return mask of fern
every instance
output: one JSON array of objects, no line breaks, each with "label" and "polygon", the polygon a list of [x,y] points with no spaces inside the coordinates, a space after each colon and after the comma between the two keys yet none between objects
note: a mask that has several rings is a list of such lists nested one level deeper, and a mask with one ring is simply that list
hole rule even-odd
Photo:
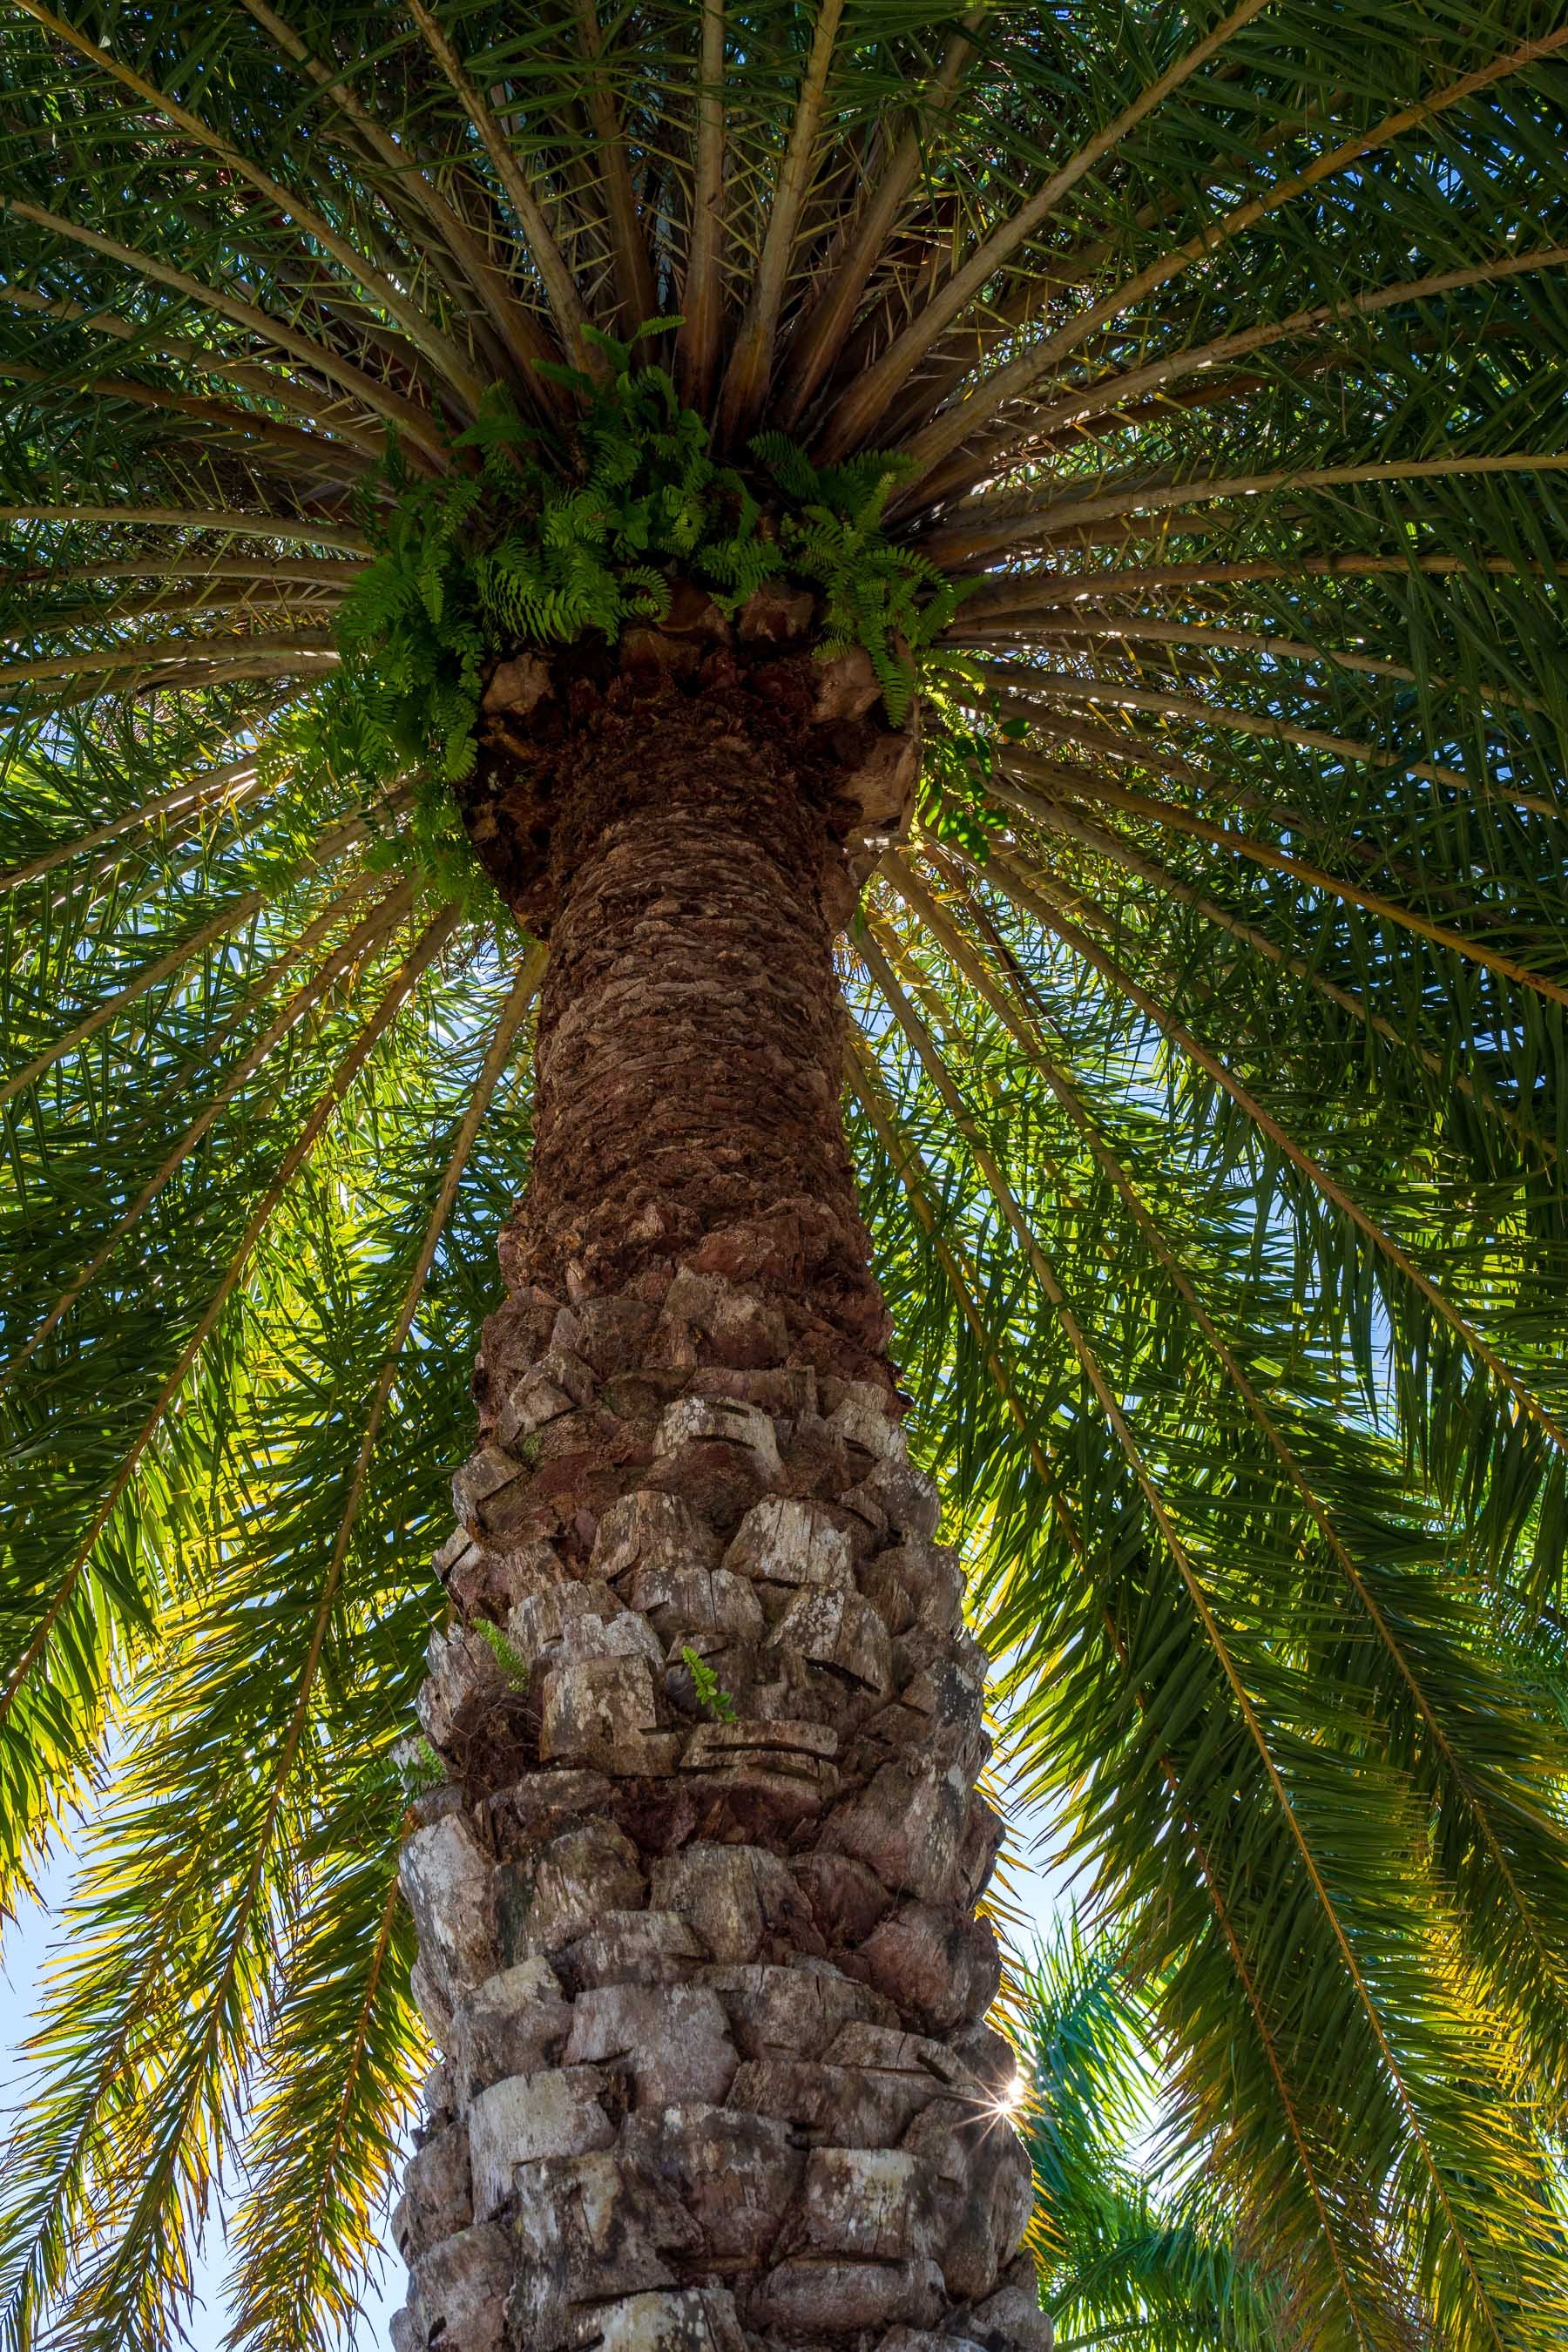
[{"label": "fern", "polygon": [[469,1628],[485,1643],[510,1680],[520,1688],[526,1689],[530,1679],[529,1663],[500,1628],[485,1619],[474,1619]]},{"label": "fern", "polygon": [[[712,458],[705,420],[682,405],[666,369],[634,363],[637,340],[679,321],[653,320],[630,342],[587,331],[611,367],[607,381],[552,362],[542,371],[572,391],[580,411],[571,426],[550,432],[526,423],[504,391],[491,390],[472,425],[452,441],[454,469],[436,480],[412,475],[396,443],[357,505],[375,553],[342,605],[337,629],[341,670],[292,714],[273,756],[323,781],[412,784],[415,815],[395,853],[418,880],[492,920],[503,911],[472,853],[448,789],[472,772],[486,662],[521,645],[566,646],[595,631],[613,642],[628,621],[662,618],[675,575],[699,581],[727,614],[736,613],[766,580],[786,574],[817,593],[824,657],[862,646],[871,660],[889,720],[903,724],[918,692],[942,687],[933,648],[964,593],[885,530],[886,503],[907,472],[904,461],[874,454],[820,469],[785,436],[764,433],[752,443],[756,479]],[[950,728],[937,739],[942,822],[972,842],[989,753],[971,730]]]},{"label": "fern", "polygon": [[735,1700],[721,1685],[713,1668],[691,1647],[682,1645],[681,1657],[690,1675],[698,1703],[716,1721],[731,1724],[739,1720]]},{"label": "fern", "polygon": [[907,460],[880,453],[866,453],[839,466],[819,468],[784,435],[771,432],[755,437],[752,450],[798,510],[784,516],[778,532],[787,570],[820,589],[824,602],[823,654],[832,656],[858,644],[869,655],[889,720],[902,725],[925,678],[931,648],[950,625],[968,586],[947,580],[928,560],[888,537],[883,520],[888,499],[909,473]]},{"label": "fern", "polygon": [[444,1785],[447,1777],[445,1768],[427,1740],[421,1737],[399,1740],[391,1750],[391,1761],[399,1794],[405,1802],[411,1802]]}]

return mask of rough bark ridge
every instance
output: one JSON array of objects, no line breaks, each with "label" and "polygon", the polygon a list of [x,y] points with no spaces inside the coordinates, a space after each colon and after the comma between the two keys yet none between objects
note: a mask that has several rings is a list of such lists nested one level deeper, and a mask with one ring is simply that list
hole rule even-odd
[{"label": "rough bark ridge", "polygon": [[626,1291],[646,1269],[681,1265],[746,1283],[818,1319],[808,1347],[819,1368],[872,1380],[883,1375],[887,1320],[872,1282],[838,1111],[844,1041],[823,887],[831,847],[822,804],[803,797],[786,744],[741,734],[730,711],[663,691],[606,709],[577,760],[584,772],[568,823],[556,826],[552,862],[572,883],[559,889],[539,1023],[534,1167],[526,1203],[508,1248],[508,1268],[563,1289]]},{"label": "rough bark ridge", "polygon": [[536,1169],[501,1249],[510,1297],[487,1326],[476,1378],[481,1444],[454,1484],[459,1527],[437,1559],[456,1620],[435,1642],[419,1713],[451,1781],[419,1802],[403,1871],[421,1943],[416,1989],[442,2053],[395,2227],[414,2274],[396,2352],[1047,2352],[1050,2338],[1019,2243],[1031,2204],[1028,2162],[999,2110],[1014,2062],[983,2021],[997,1982],[994,1937],[972,1915],[994,1858],[1000,1825],[978,1793],[984,1656],[961,1627],[958,1565],[936,1541],[935,1489],[909,1463],[837,1108],[841,1040],[829,958],[845,835],[801,738],[655,673],[598,693],[558,755],[543,881],[552,930],[550,992],[542,1008]]}]

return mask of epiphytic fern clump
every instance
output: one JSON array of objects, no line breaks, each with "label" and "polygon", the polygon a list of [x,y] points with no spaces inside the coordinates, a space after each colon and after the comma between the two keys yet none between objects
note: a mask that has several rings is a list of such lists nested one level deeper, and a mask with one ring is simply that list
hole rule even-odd
[{"label": "epiphytic fern clump", "polygon": [[625,342],[590,329],[585,339],[600,371],[545,366],[579,404],[572,425],[554,429],[524,421],[510,395],[497,386],[451,447],[457,463],[439,478],[416,472],[398,443],[360,495],[361,518],[376,554],[342,604],[336,628],[342,666],[287,727],[289,760],[307,758],[326,776],[384,785],[413,774],[415,814],[388,859],[412,862],[422,878],[468,898],[490,896],[469,855],[448,788],[472,772],[484,674],[504,653],[570,645],[595,632],[613,644],[627,623],[664,618],[676,579],[696,582],[731,616],[767,581],[791,580],[813,590],[820,615],[816,649],[827,659],[858,646],[869,656],[889,721],[903,725],[921,689],[929,691],[939,719],[926,795],[928,818],[976,846],[984,843],[985,739],[942,724],[954,656],[933,651],[962,602],[963,589],[884,530],[884,509],[907,469],[900,459],[873,453],[820,469],[782,433],[756,436],[746,470],[713,458],[709,423],[681,403],[667,369],[634,362],[635,342],[679,320],[656,320]]}]

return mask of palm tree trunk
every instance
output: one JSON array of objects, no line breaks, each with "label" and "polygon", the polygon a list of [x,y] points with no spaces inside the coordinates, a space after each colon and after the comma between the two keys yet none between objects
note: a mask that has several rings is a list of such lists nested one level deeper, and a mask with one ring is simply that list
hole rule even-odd
[{"label": "palm tree trunk", "polygon": [[984,1759],[982,1653],[961,1626],[958,1564],[936,1541],[936,1491],[911,1465],[838,1108],[844,1044],[832,939],[912,769],[911,741],[872,719],[863,663],[814,664],[777,645],[800,621],[774,614],[773,641],[631,646],[618,677],[521,658],[492,682],[486,750],[465,814],[494,873],[552,949],[540,1016],[534,1168],[500,1245],[510,1297],[488,1323],[476,1376],[481,1442],[454,1484],[460,1526],[437,1562],[454,1605],[453,1631],[436,1639],[420,1717],[452,1780],[417,1804],[403,1875],[420,1936],[416,1990],[442,2053],[395,2224],[414,2280],[394,2343],[449,2352],[758,2352],[810,2347],[1044,2352],[1050,2339],[1019,2244],[1032,2201],[1028,2161],[1001,2111],[1014,2060],[983,2020],[998,1981],[994,1935],[973,1916],[1000,1832],[974,1782]]}]

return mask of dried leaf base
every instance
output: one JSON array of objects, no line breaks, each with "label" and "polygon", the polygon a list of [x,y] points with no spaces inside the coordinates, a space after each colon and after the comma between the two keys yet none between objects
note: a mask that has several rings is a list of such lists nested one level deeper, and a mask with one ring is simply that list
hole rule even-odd
[{"label": "dried leaf base", "polygon": [[[1020,2243],[1032,2204],[1029,2163],[1002,2112],[1014,2059],[983,2019],[998,1983],[994,1937],[973,1909],[993,1865],[1000,1824],[981,1795],[983,1654],[962,1628],[957,1563],[936,1541],[936,1491],[910,1464],[889,1388],[817,1373],[768,1290],[689,1267],[640,1273],[628,1291],[570,1299],[530,1285],[491,1318],[479,1366],[482,1444],[455,1483],[463,1523],[439,1559],[458,1626],[435,1643],[420,1716],[452,1780],[419,1802],[403,1874],[419,1930],[418,1997],[442,2053],[395,2228],[414,2275],[395,2352],[1047,2352],[1050,2337]],[[701,1703],[688,1653],[724,1695]]]}]

